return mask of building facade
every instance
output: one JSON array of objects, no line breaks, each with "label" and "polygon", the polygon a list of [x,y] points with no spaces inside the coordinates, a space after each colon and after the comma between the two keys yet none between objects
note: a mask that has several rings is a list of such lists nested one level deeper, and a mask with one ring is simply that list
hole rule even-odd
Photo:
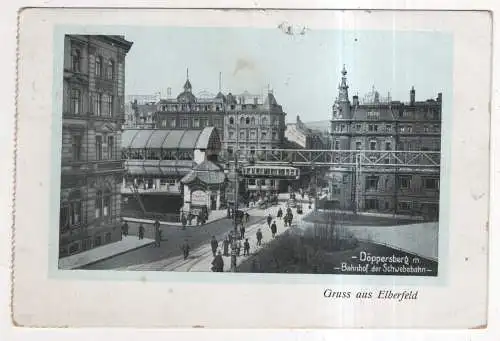
[{"label": "building facade", "polygon": [[[439,152],[441,148],[441,128],[442,94],[438,93],[437,98],[424,101],[416,101],[414,87],[410,91],[409,102],[392,101],[389,94],[386,98],[381,98],[379,93],[374,90],[361,101],[358,96],[353,96],[352,104],[349,99],[346,72],[344,67],[337,99],[333,106],[333,118],[331,123],[332,141],[334,150],[363,150],[369,158],[376,158],[381,155],[379,151],[420,151]],[[421,216],[431,219],[437,219],[439,210],[439,189],[440,175],[438,171],[424,173],[413,169],[406,170],[393,167],[385,167],[381,166],[369,172],[362,172],[358,174],[352,169],[339,170],[332,173],[331,199],[342,209],[356,209],[364,211],[373,211],[415,216]],[[439,159],[439,155],[429,153],[430,157]]]},{"label": "building facade", "polygon": [[86,35],[66,35],[64,45],[64,69],[62,115],[61,191],[60,208],[60,258],[122,239],[119,226],[120,212],[120,189],[123,166],[119,149],[121,137],[121,128],[125,118],[124,107],[125,58],[133,43],[120,36]]},{"label": "building facade", "polygon": [[298,115],[295,123],[290,123],[286,124],[285,137],[286,143],[291,146],[297,146],[297,148],[317,150],[329,149],[329,138],[321,131],[309,128],[301,121]]}]

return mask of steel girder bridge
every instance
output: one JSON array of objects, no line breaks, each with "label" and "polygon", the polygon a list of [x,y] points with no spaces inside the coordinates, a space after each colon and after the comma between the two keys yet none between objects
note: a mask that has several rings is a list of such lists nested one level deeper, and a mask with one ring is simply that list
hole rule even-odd
[{"label": "steel girder bridge", "polygon": [[222,159],[238,168],[238,162],[243,166],[250,164],[259,164],[269,166],[280,166],[309,167],[317,171],[321,170],[333,172],[338,171],[352,174],[352,183],[351,200],[354,213],[359,211],[362,188],[362,173],[388,173],[396,175],[403,174],[423,174],[439,176],[441,153],[434,151],[366,150],[315,150],[293,149],[255,149],[253,154],[238,161],[241,150],[237,150],[233,155],[224,155]]}]

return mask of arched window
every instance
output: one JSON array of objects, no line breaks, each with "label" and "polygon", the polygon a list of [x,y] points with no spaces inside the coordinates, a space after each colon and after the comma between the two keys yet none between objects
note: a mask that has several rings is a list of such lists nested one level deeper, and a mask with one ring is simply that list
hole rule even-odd
[{"label": "arched window", "polygon": [[251,124],[254,125],[255,125],[255,119],[253,116],[251,119]]},{"label": "arched window", "polygon": [[262,120],[262,125],[264,126],[268,125],[268,121],[266,117],[263,117]]},{"label": "arched window", "polygon": [[240,120],[240,124],[243,125],[244,123],[244,117],[241,117]]},{"label": "arched window", "polygon": [[96,192],[95,203],[95,218],[100,218],[102,215],[103,197],[103,193],[100,190]]},{"label": "arched window", "polygon": [[102,58],[101,56],[97,56],[95,62],[95,75],[98,77],[102,77],[102,66],[103,68]]},{"label": "arched window", "polygon": [[229,119],[229,124],[232,124],[230,125],[234,124],[234,119],[235,118],[231,117]]},{"label": "arched window", "polygon": [[75,48],[75,49],[72,50],[72,56],[71,54],[72,62],[72,71],[76,72],[80,72],[81,70],[80,65],[81,67],[81,54],[80,49]]},{"label": "arched window", "polygon": [[109,189],[106,189],[104,193],[103,200],[103,215],[104,217],[108,217],[111,216],[112,201],[112,197],[111,192]]},{"label": "arched window", "polygon": [[107,70],[106,75],[108,79],[112,80],[114,77],[114,61],[110,59],[108,62],[107,66]]},{"label": "arched window", "polygon": [[250,118],[248,117],[247,116],[245,121],[247,125],[250,124]]}]

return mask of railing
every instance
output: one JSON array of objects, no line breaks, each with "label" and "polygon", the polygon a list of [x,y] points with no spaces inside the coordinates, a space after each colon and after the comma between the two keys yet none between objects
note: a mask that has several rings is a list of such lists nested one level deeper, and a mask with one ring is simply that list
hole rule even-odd
[{"label": "railing", "polygon": [[[141,194],[144,193],[165,193],[180,194],[181,192],[178,185],[173,185],[175,186],[162,186],[155,188],[145,188],[137,187],[137,193]],[[133,194],[134,190],[129,186],[125,187],[122,186],[121,191],[122,194]]]},{"label": "railing", "polygon": [[[404,170],[426,170],[432,172],[439,171],[440,165],[440,152],[430,151],[392,151],[370,150],[313,150],[291,149],[255,149],[255,156],[250,161],[257,164],[278,165],[287,166],[291,165],[296,166],[341,167],[360,167],[368,171],[374,168],[388,168]],[[234,162],[229,157],[228,162]]]}]

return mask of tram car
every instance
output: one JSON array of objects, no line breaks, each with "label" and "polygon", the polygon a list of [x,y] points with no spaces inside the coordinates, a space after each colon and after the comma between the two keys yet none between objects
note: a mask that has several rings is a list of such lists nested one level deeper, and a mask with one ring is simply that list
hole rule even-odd
[{"label": "tram car", "polygon": [[300,171],[298,168],[286,166],[275,166],[255,165],[250,166],[245,166],[243,169],[243,176],[250,178],[260,178],[273,179],[294,180],[298,180],[300,176]]}]

